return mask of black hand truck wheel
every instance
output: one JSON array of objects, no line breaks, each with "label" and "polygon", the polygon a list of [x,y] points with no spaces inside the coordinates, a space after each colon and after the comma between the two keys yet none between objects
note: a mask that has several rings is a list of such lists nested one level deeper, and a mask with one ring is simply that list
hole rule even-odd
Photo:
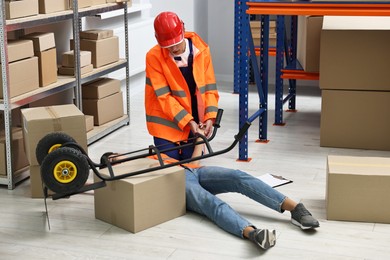
[{"label": "black hand truck wheel", "polygon": [[39,165],[41,165],[45,157],[50,153],[56,149],[57,149],[62,146],[61,145],[65,143],[72,142],[76,143],[75,139],[68,135],[62,132],[53,132],[48,134],[39,141],[36,148],[36,157]]},{"label": "black hand truck wheel", "polygon": [[41,167],[41,174],[42,180],[48,189],[56,193],[62,194],[75,192],[82,188],[88,179],[89,171],[89,165],[87,159],[79,150],[69,147],[62,147],[53,151],[46,156],[42,162]]}]

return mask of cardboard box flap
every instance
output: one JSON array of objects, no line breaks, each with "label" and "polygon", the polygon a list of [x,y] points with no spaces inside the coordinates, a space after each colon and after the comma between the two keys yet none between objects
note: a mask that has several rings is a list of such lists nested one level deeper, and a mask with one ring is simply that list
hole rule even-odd
[{"label": "cardboard box flap", "polygon": [[328,156],[328,162],[329,172],[333,173],[349,175],[351,174],[356,175],[389,176],[390,174],[390,162],[389,158],[373,157],[363,157],[341,156]]},{"label": "cardboard box flap", "polygon": [[75,105],[71,104],[67,105],[52,106],[44,107],[39,107],[26,109],[22,110],[23,114],[25,118],[31,121],[34,120],[40,120],[50,118],[56,118],[73,117],[79,115],[83,115],[83,114]]}]

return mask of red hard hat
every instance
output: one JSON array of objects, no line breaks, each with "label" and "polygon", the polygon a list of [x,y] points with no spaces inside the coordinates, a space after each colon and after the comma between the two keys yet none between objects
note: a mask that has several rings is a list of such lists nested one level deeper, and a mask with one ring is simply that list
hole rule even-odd
[{"label": "red hard hat", "polygon": [[183,41],[184,37],[184,27],[183,23],[180,19],[175,13],[171,12],[162,12],[155,18],[154,22],[155,36],[159,45],[163,48],[167,48],[177,44]]}]

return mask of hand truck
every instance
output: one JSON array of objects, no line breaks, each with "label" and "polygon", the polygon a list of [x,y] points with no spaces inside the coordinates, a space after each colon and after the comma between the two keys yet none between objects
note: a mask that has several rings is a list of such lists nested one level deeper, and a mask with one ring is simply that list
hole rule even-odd
[{"label": "hand truck", "polygon": [[[73,195],[100,188],[105,187],[107,181],[113,181],[137,175],[183,164],[219,155],[228,152],[233,149],[246,133],[251,124],[251,121],[246,122],[239,130],[238,134],[234,136],[234,142],[228,147],[218,151],[213,151],[210,142],[215,136],[219,127],[223,112],[223,110],[219,109],[216,118],[212,135],[208,138],[202,135],[198,134],[188,140],[183,144],[173,148],[163,148],[164,145],[158,146],[151,145],[147,148],[122,154],[118,154],[110,152],[104,153],[101,157],[99,163],[93,162],[82,147],[71,137],[61,132],[56,132],[50,133],[40,140],[36,148],[36,156],[41,168],[41,175],[45,200],[49,197],[48,190],[53,192],[51,196],[53,200],[69,197]],[[137,159],[149,157],[154,155],[158,160],[158,166],[118,175],[114,173],[113,165]],[[206,148],[206,152],[200,156],[169,163],[164,163],[162,156],[165,152],[182,149],[189,146],[194,146],[199,144],[205,144]],[[91,184],[86,184],[91,169],[100,180]],[[108,177],[103,175],[98,170],[103,168],[107,168],[109,175]],[[201,138],[200,142],[197,138]]]}]

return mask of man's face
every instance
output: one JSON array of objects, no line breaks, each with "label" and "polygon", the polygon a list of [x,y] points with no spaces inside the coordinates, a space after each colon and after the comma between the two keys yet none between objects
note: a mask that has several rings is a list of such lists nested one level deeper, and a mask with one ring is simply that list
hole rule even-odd
[{"label": "man's face", "polygon": [[186,45],[184,39],[181,43],[174,45],[170,47],[168,47],[169,52],[174,56],[177,56],[182,54],[183,53],[184,53]]}]

